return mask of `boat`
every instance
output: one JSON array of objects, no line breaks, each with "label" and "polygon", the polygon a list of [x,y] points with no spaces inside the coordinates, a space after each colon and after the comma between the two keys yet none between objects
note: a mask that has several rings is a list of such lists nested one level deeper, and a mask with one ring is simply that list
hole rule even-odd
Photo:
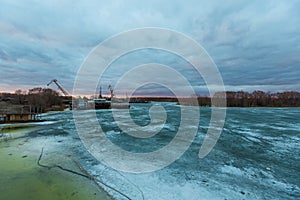
[{"label": "boat", "polygon": [[100,86],[100,90],[98,98],[95,98],[87,101],[82,99],[77,100],[77,101],[73,104],[77,106],[75,107],[77,110],[96,109],[96,110],[101,109],[129,109],[130,107],[130,105],[127,99],[120,99],[113,97],[115,96],[113,92],[114,91],[111,85],[109,85],[110,93],[111,93],[110,97],[105,98],[103,97],[102,96],[102,89]]},{"label": "boat", "polygon": [[111,107],[111,101],[104,98],[96,98],[98,99],[93,99],[92,101],[94,104],[95,109],[110,109]]}]

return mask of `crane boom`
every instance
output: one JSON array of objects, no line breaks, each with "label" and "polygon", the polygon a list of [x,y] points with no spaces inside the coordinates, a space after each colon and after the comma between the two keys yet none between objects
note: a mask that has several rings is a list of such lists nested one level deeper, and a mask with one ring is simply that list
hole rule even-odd
[{"label": "crane boom", "polygon": [[98,98],[102,98],[102,87],[100,85],[99,94]]},{"label": "crane boom", "polygon": [[109,85],[108,88],[109,89],[111,94],[111,98],[115,97],[114,96],[114,91],[111,85]]},{"label": "crane boom", "polygon": [[57,79],[54,79],[50,81],[47,85],[48,87],[51,83],[55,83],[57,86],[65,96],[69,96],[69,93],[58,83]]}]

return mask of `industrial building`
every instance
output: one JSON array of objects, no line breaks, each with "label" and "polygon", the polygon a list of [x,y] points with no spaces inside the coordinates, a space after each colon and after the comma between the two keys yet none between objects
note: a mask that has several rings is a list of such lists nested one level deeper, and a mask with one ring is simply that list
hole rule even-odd
[{"label": "industrial building", "polygon": [[26,122],[36,121],[38,120],[38,116],[36,113],[32,112],[31,107],[30,105],[14,105],[7,102],[2,102],[4,101],[0,102],[0,123],[7,123]]}]

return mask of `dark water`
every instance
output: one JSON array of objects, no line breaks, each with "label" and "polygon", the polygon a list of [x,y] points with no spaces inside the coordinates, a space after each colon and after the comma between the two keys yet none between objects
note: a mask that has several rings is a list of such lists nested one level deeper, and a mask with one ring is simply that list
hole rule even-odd
[{"label": "dark water", "polygon": [[[210,108],[200,108],[200,114],[201,118],[196,137],[189,149],[176,161],[167,167],[152,173],[136,175],[127,174],[117,175],[121,173],[105,167],[91,156],[82,145],[77,134],[71,112],[47,114],[43,119],[63,121],[60,126],[50,128],[32,132],[32,136],[58,135],[65,139],[65,143],[91,172],[101,180],[113,185],[134,199],[142,199],[138,190],[125,184],[129,180],[135,184],[144,193],[145,199],[257,199],[300,199],[300,108],[227,108],[226,121],[221,136],[213,150],[203,160],[197,156],[209,125],[210,117]],[[136,138],[128,135],[121,130],[115,122],[110,110],[103,110],[97,111],[98,120],[107,137],[115,144],[128,151],[141,153],[154,151],[169,143],[175,135],[180,125],[180,107],[170,103],[162,103],[167,113],[167,121],[159,133],[152,137],[147,139]],[[136,124],[144,126],[150,123],[149,109],[152,104],[135,104],[130,107],[130,115]],[[82,122],[88,124],[89,111],[82,111],[82,116],[87,120]],[[119,199],[125,198],[108,189],[113,194]]]}]

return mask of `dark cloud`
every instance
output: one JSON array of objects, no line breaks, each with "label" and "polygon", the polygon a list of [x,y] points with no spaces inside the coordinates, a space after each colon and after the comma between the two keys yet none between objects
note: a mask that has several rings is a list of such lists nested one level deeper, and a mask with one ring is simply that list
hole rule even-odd
[{"label": "dark cloud", "polygon": [[[49,80],[56,78],[71,92],[76,73],[84,59],[94,46],[110,36],[129,29],[153,26],[172,29],[183,33],[193,38],[207,50],[218,67],[228,88],[249,90],[253,89],[264,88],[271,90],[281,90],[286,89],[299,90],[300,78],[300,28],[298,24],[300,17],[300,1],[278,1],[274,0],[264,1],[227,1],[221,5],[219,1],[200,1],[196,0],[184,2],[178,0],[170,2],[166,1],[117,1],[107,2],[95,0],[84,2],[50,0],[42,1],[21,1],[1,0],[0,15],[0,91],[5,91],[21,87],[25,89],[38,85],[45,85]],[[183,60],[166,52],[142,51],[133,55],[128,56],[119,60],[119,70],[112,70],[107,72],[107,76],[112,81],[128,70],[133,65],[156,61],[173,67],[189,79],[192,84],[197,88],[205,87],[202,79],[191,66]],[[169,43],[177,42],[170,38]]]}]

